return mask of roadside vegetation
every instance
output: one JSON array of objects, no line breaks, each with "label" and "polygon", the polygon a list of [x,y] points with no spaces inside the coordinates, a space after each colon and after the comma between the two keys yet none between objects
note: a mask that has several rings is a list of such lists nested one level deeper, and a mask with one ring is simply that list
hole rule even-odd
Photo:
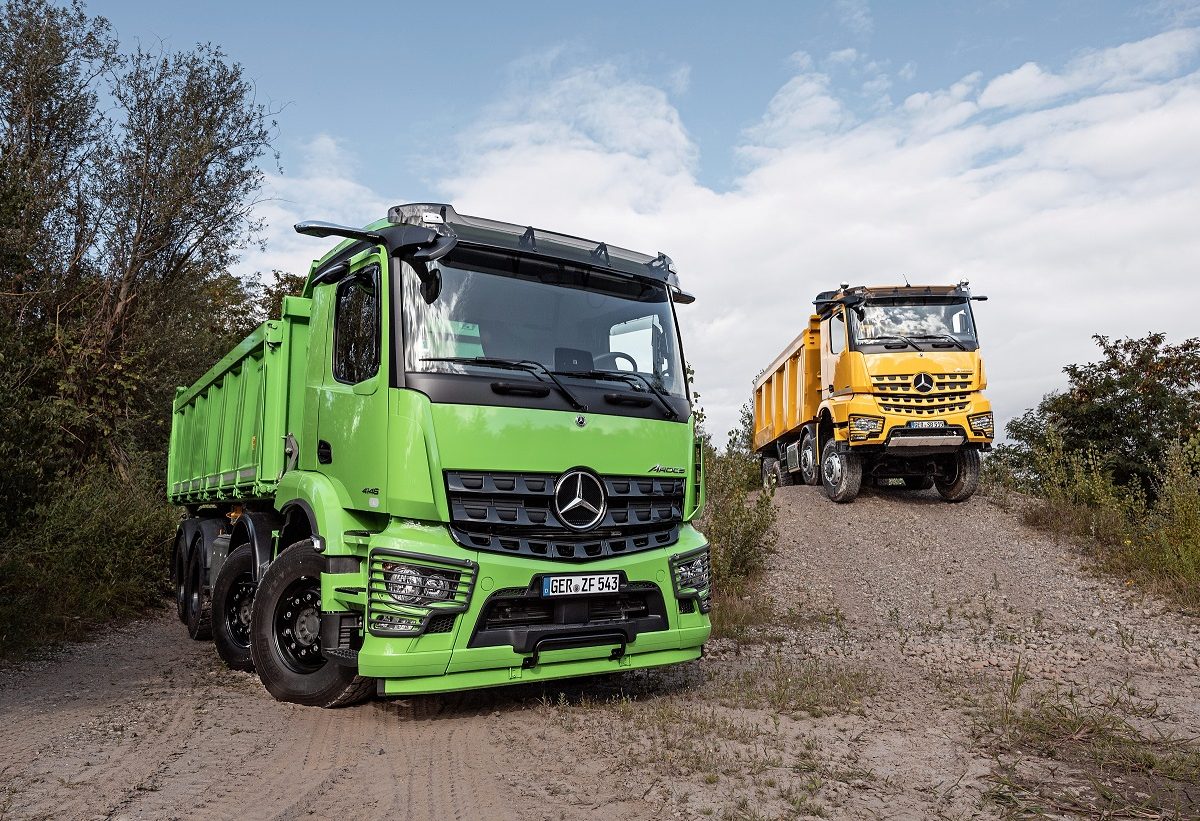
[{"label": "roadside vegetation", "polygon": [[771,619],[772,602],[756,585],[776,544],[773,528],[776,517],[772,491],[762,489],[758,461],[753,452],[751,405],[742,406],[738,427],[730,432],[725,449],[718,451],[707,436],[703,437],[707,498],[700,528],[710,541],[714,584],[712,619],[715,637],[743,639],[755,628]]},{"label": "roadside vegetation", "polygon": [[1195,788],[1200,781],[1200,745],[1195,737],[1182,737],[1170,731],[1158,705],[1121,688],[1097,695],[1055,688],[1023,694],[1026,676],[1019,662],[1010,678],[1006,692],[980,712],[976,733],[999,761],[987,797],[1005,809],[1007,816],[1036,818],[1070,816],[1100,818],[1181,819],[1199,817],[1200,797]]},{"label": "roadside vegetation", "polygon": [[271,112],[259,103],[241,67],[213,45],[182,51],[123,49],[104,18],[90,16],[78,0],[64,7],[45,0],[11,0],[0,6],[0,398],[0,655],[15,653],[137,611],[157,599],[166,582],[166,547],[175,527],[162,490],[173,388],[190,383],[262,318],[266,306],[295,280],[277,277],[277,289],[265,289],[228,273],[237,253],[258,238],[260,226],[251,215],[264,178],[259,161],[273,156]]},{"label": "roadside vegetation", "polygon": [[1007,433],[1011,443],[998,446],[986,465],[992,494],[1002,498],[1012,490],[1034,497],[1023,509],[1028,523],[1079,543],[1091,551],[1099,565],[1157,593],[1167,595],[1185,610],[1200,611],[1200,337],[1171,346],[1160,333],[1143,338],[1114,340],[1095,336],[1103,355],[1099,361],[1067,367],[1068,389],[1046,396],[1038,406],[1008,424]]}]

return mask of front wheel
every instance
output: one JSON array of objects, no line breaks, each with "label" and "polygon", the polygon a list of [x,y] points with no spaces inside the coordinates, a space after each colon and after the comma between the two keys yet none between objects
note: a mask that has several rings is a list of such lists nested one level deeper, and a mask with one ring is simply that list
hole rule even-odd
[{"label": "front wheel", "polygon": [[815,436],[811,433],[805,433],[801,440],[799,457],[801,481],[804,485],[813,486],[821,484],[821,477]]},{"label": "front wheel", "polygon": [[267,690],[278,700],[310,706],[337,707],[354,703],[368,696],[373,688],[373,680],[357,676],[355,669],[328,661],[321,652],[320,631],[321,598],[320,579],[324,564],[309,538],[284,550],[266,569],[254,597],[250,631],[250,647],[254,666]]},{"label": "front wheel", "polygon": [[862,464],[860,455],[852,452],[838,452],[835,441],[831,439],[823,446],[821,464],[821,480],[827,494],[832,501],[839,503],[851,502],[858,496],[862,482]]},{"label": "front wheel", "polygon": [[965,448],[954,455],[949,462],[950,471],[946,477],[939,477],[934,481],[938,491],[944,500],[954,503],[965,501],[971,497],[978,487],[981,464],[980,452],[973,448]]},{"label": "front wheel", "polygon": [[250,648],[250,629],[256,585],[253,578],[254,559],[249,543],[240,546],[230,553],[223,564],[214,584],[212,593],[213,637],[217,652],[230,668],[251,673],[254,669]]}]

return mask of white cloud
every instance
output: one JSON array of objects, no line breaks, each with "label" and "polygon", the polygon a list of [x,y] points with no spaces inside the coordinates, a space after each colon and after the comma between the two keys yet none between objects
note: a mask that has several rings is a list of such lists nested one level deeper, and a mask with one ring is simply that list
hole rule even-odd
[{"label": "white cloud", "polygon": [[864,35],[870,34],[873,29],[873,20],[868,3],[864,0],[836,0],[835,9],[842,24],[855,34]]},{"label": "white cloud", "polygon": [[979,101],[984,108],[1034,106],[1087,90],[1122,90],[1173,75],[1195,57],[1200,48],[1200,29],[1176,29],[1139,41],[1104,50],[1088,52],[1073,60],[1062,73],[1049,72],[1032,61],[991,81],[980,96]]},{"label": "white cloud", "polygon": [[[945,89],[929,89],[864,119],[854,119],[825,76],[801,59],[739,148],[746,169],[729,191],[716,191],[697,181],[698,151],[665,91],[603,65],[547,78],[484,113],[459,146],[458,173],[442,182],[446,197],[462,211],[559,230],[674,257],[696,305],[679,307],[687,350],[714,432],[723,433],[734,424],[753,377],[805,325],[814,294],[839,282],[952,281],[964,276],[992,300],[976,307],[994,400],[1002,419],[1016,415],[1063,382],[1061,366],[1094,358],[1090,334],[1139,335],[1162,329],[1175,339],[1197,334],[1193,307],[1200,298],[1200,233],[1194,229],[1200,202],[1200,75],[1187,33],[1093,52],[1056,73],[1040,68],[1019,82],[971,75]],[[319,145],[311,164],[325,169],[279,188],[293,201],[323,207],[305,215],[360,221],[390,204],[347,180],[337,151],[325,162]],[[1072,91],[1045,93],[1061,80]]]}]

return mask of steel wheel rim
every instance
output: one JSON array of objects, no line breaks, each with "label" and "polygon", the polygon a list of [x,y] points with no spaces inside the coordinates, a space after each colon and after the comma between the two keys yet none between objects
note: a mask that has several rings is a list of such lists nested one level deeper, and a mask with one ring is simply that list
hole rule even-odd
[{"label": "steel wheel rim", "polygon": [[806,444],[802,449],[800,458],[802,471],[806,477],[813,475],[815,470],[814,455],[812,448]]},{"label": "steel wheel rim", "polygon": [[250,574],[242,574],[234,582],[231,588],[228,607],[226,608],[225,619],[229,634],[234,643],[243,648],[250,648],[250,624],[253,600],[256,589]]},{"label": "steel wheel rim", "polygon": [[835,453],[829,455],[825,460],[823,469],[825,478],[830,484],[835,486],[839,484],[842,478],[842,466],[840,457]]},{"label": "steel wheel rim", "polygon": [[317,579],[305,575],[290,583],[276,603],[273,619],[273,632],[276,648],[283,663],[295,672],[305,674],[316,672],[326,663],[320,649],[319,625],[320,607],[320,586]]}]

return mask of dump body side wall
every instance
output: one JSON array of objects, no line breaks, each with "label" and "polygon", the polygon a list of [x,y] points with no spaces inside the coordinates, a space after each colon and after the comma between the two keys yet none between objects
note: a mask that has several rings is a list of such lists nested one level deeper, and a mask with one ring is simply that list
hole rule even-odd
[{"label": "dump body side wall", "polygon": [[291,388],[294,372],[293,355],[303,356],[307,346],[308,299],[286,298],[283,319],[264,322],[192,386],[178,390],[173,409],[167,485],[169,500],[176,504],[195,504],[272,497],[285,462],[284,441],[290,420],[297,421],[295,413],[289,414]]},{"label": "dump body side wall", "polygon": [[794,436],[803,425],[815,419],[820,401],[820,325],[818,316],[811,316],[807,329],[791,343],[755,381],[753,411],[754,433],[754,447],[759,450],[784,437]]}]

